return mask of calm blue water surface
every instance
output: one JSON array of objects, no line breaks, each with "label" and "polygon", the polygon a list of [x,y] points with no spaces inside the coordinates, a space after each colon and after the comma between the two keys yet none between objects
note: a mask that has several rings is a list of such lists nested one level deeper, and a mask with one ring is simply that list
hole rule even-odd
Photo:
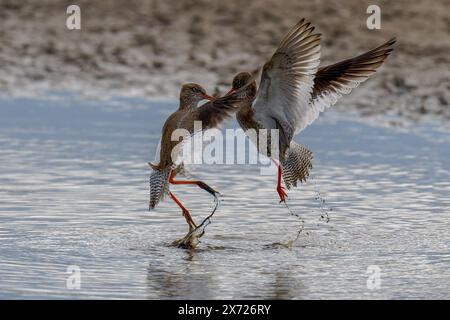
[{"label": "calm blue water surface", "polygon": [[[182,250],[168,245],[186,233],[186,225],[178,208],[170,201],[162,202],[156,211],[148,212],[148,161],[152,161],[165,117],[177,107],[174,102],[149,102],[137,99],[120,99],[95,103],[75,98],[62,97],[52,100],[0,99],[0,298],[133,298],[144,299],[167,298],[280,298],[285,299],[450,298],[450,134],[433,126],[417,126],[414,130],[382,127],[332,112],[327,113],[295,139],[314,152],[315,158],[311,179],[299,188],[289,191],[288,205],[305,221],[305,229],[291,249],[270,245],[295,238],[301,222],[277,202],[276,175],[261,175],[259,165],[204,165],[191,168],[194,177],[208,182],[223,194],[223,201],[196,250]],[[211,209],[213,198],[192,186],[176,186],[173,190],[191,211],[195,219],[200,221]],[[79,266],[81,276],[81,289],[67,288],[68,266]],[[368,289],[368,266],[376,266],[381,271],[378,289]],[[236,126],[234,120],[224,127]]]}]

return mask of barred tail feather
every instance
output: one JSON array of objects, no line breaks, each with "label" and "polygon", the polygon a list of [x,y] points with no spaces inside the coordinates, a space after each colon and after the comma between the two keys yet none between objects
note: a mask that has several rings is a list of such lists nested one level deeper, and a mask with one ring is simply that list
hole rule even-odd
[{"label": "barred tail feather", "polygon": [[287,189],[290,189],[292,186],[297,187],[297,181],[305,182],[309,175],[309,172],[312,168],[312,162],[313,156],[312,152],[304,147],[293,142],[292,141],[285,157],[281,162],[283,178]]},{"label": "barred tail feather", "polygon": [[151,172],[149,181],[150,187],[150,191],[149,210],[154,209],[157,205],[164,197],[168,193],[169,189],[169,175],[171,171],[170,167],[163,170],[154,170]]}]

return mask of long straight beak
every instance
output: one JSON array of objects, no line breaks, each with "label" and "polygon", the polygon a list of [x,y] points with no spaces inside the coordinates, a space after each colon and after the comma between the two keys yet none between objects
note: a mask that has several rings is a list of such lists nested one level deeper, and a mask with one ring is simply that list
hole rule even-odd
[{"label": "long straight beak", "polygon": [[203,98],[208,100],[211,101],[215,100],[215,98],[206,94],[205,95],[204,93]]}]

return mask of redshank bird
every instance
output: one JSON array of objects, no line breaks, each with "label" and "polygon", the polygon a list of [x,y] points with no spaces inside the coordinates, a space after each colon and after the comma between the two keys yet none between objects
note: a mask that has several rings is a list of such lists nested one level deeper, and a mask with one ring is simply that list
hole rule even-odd
[{"label": "redshank bird", "polygon": [[[160,159],[158,164],[148,163],[153,170],[150,176],[150,195],[149,210],[154,209],[161,199],[167,194],[181,209],[183,215],[188,223],[190,232],[196,228],[197,226],[188,210],[169,189],[169,184],[180,185],[186,185],[184,184],[196,185],[216,197],[217,193],[214,189],[205,183],[197,180],[189,181],[183,181],[175,180],[175,175],[183,170],[183,163],[178,161],[179,153],[173,151],[183,141],[172,141],[172,133],[177,129],[185,129],[191,135],[195,134],[195,121],[201,121],[201,130],[205,130],[217,127],[221,122],[230,117],[243,104],[253,100],[256,93],[256,83],[251,83],[225,96],[216,99],[206,94],[206,91],[199,84],[189,83],[182,86],[180,94],[179,108],[167,118],[163,127],[162,132],[160,154]],[[205,99],[211,100],[197,108],[199,102]]]},{"label": "redshank bird", "polygon": [[[320,34],[314,32],[314,27],[302,19],[285,36],[269,61],[264,64],[259,87],[254,101],[250,101],[242,106],[236,114],[237,120],[241,127],[246,131],[256,129],[256,139],[255,144],[259,152],[269,156],[278,167],[277,191],[281,202],[285,202],[287,195],[281,183],[282,176],[287,189],[297,186],[298,181],[302,182],[306,180],[312,167],[313,153],[306,148],[292,141],[293,137],[318,118],[320,113],[336,103],[343,94],[348,94],[377,70],[389,55],[395,42],[395,37],[378,47],[360,55],[334,64],[319,68],[320,58]],[[243,72],[234,77],[230,94],[239,89],[252,79],[252,74]],[[278,154],[271,154],[270,129],[278,129],[279,143]],[[258,141],[262,138],[259,129],[267,129],[266,144],[267,148],[260,150]],[[248,135],[254,140],[255,135]]]}]

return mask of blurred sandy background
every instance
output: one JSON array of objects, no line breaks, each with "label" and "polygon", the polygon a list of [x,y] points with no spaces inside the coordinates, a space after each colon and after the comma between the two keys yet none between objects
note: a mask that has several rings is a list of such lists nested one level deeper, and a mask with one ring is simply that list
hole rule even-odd
[{"label": "blurred sandy background", "polygon": [[[0,0],[0,95],[33,96],[42,95],[49,91],[79,91],[84,95],[101,98],[121,95],[154,98],[176,98],[182,82],[199,82],[210,91],[225,90],[236,72],[258,68],[271,55],[284,33],[302,17],[309,19],[322,35],[322,60],[325,65],[367,51],[395,35],[398,41],[395,51],[380,72],[336,106],[342,110],[356,110],[362,115],[388,114],[414,120],[429,115],[434,119],[450,120],[450,1],[372,1],[348,0],[336,1],[314,0],[303,1],[273,0],[230,0],[210,1],[200,0],[162,1],[158,0],[144,1],[117,0],[113,1],[76,1],[46,0],[32,1]],[[81,6],[82,31],[66,29],[66,9],[71,3]],[[382,11],[381,30],[368,30],[366,26],[366,9],[369,4],[378,4]]]}]

